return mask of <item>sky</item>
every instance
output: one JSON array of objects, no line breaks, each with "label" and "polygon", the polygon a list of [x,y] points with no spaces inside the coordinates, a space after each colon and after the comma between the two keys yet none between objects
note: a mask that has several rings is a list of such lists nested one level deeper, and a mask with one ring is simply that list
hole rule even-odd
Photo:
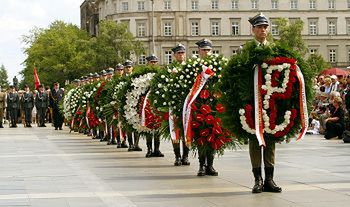
[{"label": "sky", "polygon": [[26,46],[22,41],[22,35],[27,35],[32,28],[36,27],[43,28],[47,28],[50,24],[56,20],[61,20],[67,23],[72,23],[80,27],[80,6],[84,0],[0,0],[0,65],[3,64],[7,70],[10,82],[12,85],[12,80],[15,75],[20,80],[22,79],[18,73],[24,68],[22,64],[26,57],[22,50]]}]

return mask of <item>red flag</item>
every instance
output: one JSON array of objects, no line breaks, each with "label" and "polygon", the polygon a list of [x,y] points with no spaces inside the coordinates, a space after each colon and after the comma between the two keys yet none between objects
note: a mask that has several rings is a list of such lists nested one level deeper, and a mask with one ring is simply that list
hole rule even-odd
[{"label": "red flag", "polygon": [[36,90],[38,90],[40,83],[40,81],[37,73],[35,63],[34,65],[34,81]]}]

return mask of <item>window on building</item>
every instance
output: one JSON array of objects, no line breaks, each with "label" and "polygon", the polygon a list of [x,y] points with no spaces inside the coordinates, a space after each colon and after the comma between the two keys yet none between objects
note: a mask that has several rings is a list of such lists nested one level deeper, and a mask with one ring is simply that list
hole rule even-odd
[{"label": "window on building", "polygon": [[348,49],[348,61],[350,64],[350,49]]},{"label": "window on building", "polygon": [[232,35],[235,36],[240,35],[240,21],[238,20],[233,20],[231,24],[232,28]]},{"label": "window on building", "polygon": [[127,27],[127,30],[130,31],[130,20],[122,20],[120,21],[123,25],[124,23]]},{"label": "window on building", "polygon": [[298,0],[290,0],[290,8],[293,9],[298,9]]},{"label": "window on building", "polygon": [[164,0],[164,10],[171,10],[171,0]]},{"label": "window on building", "polygon": [[293,24],[300,20],[300,18],[289,18],[290,25],[291,24]]},{"label": "window on building", "polygon": [[318,49],[314,48],[309,48],[309,53],[312,54],[317,54],[318,53]]},{"label": "window on building", "polygon": [[312,9],[316,9],[316,0],[309,0],[309,8]]},{"label": "window on building", "polygon": [[211,8],[216,10],[219,9],[219,0],[212,0],[211,3]]},{"label": "window on building", "polygon": [[238,2],[239,4],[238,0],[232,0],[231,3],[231,8],[234,9],[238,9]]},{"label": "window on building", "polygon": [[276,21],[271,21],[271,34],[275,36],[279,35],[279,33],[278,26]]},{"label": "window on building", "polygon": [[192,50],[192,56],[198,56],[199,53],[198,50]]},{"label": "window on building", "polygon": [[199,21],[192,21],[191,24],[191,35],[194,36],[198,36],[199,34]]},{"label": "window on building", "polygon": [[258,0],[251,0],[251,8],[254,9],[258,9]]},{"label": "window on building", "polygon": [[220,54],[220,51],[218,50],[212,50],[212,53],[215,54]]},{"label": "window on building", "polygon": [[143,65],[147,64],[146,63],[146,55],[140,55],[138,60],[138,64]]},{"label": "window on building", "polygon": [[336,35],[336,20],[332,19],[333,20],[328,20],[328,34],[331,35]]},{"label": "window on building", "polygon": [[350,0],[347,0],[347,8],[350,9]]},{"label": "window on building", "polygon": [[168,50],[164,52],[164,62],[165,64],[169,64],[172,63],[172,51],[170,50]]},{"label": "window on building", "polygon": [[118,10],[118,5],[115,1],[114,5],[114,9],[116,13]]},{"label": "window on building", "polygon": [[170,22],[165,22],[164,25],[164,36],[172,36],[172,23]]},{"label": "window on building", "polygon": [[191,2],[191,6],[192,10],[198,10],[199,8],[199,1],[197,0],[192,0]]},{"label": "window on building", "polygon": [[137,36],[140,37],[145,37],[146,35],[146,23],[142,22],[143,23],[137,23]]},{"label": "window on building", "polygon": [[232,55],[237,55],[238,54],[238,50],[237,49],[233,49],[232,51]]},{"label": "window on building", "polygon": [[329,62],[334,63],[336,62],[336,50],[334,49],[330,49],[329,52]]},{"label": "window on building", "polygon": [[216,36],[220,35],[220,25],[219,21],[212,21],[211,24],[211,34],[212,36]]},{"label": "window on building", "polygon": [[309,35],[317,35],[317,29],[318,21],[315,19],[310,19],[309,22]]},{"label": "window on building", "polygon": [[348,19],[346,19],[346,30],[348,35],[350,35],[350,18]]},{"label": "window on building", "polygon": [[122,2],[122,11],[125,12],[129,10],[129,6],[128,2]]},{"label": "window on building", "polygon": [[274,9],[278,9],[278,0],[271,0],[271,8]]},{"label": "window on building", "polygon": [[144,11],[145,9],[145,1],[138,1],[137,3],[137,7],[138,11]]},{"label": "window on building", "polygon": [[335,9],[335,0],[328,0],[328,8],[331,9]]}]

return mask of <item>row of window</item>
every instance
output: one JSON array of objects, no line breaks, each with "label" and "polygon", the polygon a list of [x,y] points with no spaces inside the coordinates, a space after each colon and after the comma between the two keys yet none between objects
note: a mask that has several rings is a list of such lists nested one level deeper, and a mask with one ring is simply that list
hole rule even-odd
[{"label": "row of window", "polygon": [[[329,49],[328,52],[328,61],[331,63],[336,63],[337,61],[337,50],[335,49]],[[172,51],[170,50],[165,50],[164,53],[164,57],[163,55],[164,60],[163,63],[166,64],[170,64],[173,60]],[[140,55],[138,59],[138,64],[142,64],[142,65],[146,64],[146,55]],[[318,53],[318,49],[314,48],[309,48],[309,50],[310,54],[314,54]],[[198,55],[198,51],[195,49],[191,51],[192,56],[193,55]],[[349,48],[347,52],[348,54],[348,61],[350,64],[350,50]],[[213,52],[215,54],[220,54],[220,51],[214,49]],[[233,55],[237,54],[237,50],[233,50],[232,53]]]},{"label": "row of window", "polygon": [[[336,63],[337,61],[337,50],[333,48],[328,50],[328,61],[331,63]],[[318,53],[318,49],[314,48],[310,48],[309,51],[310,54],[313,54]],[[350,49],[348,49],[347,54],[348,60],[347,60],[350,64]]]},{"label": "row of window", "polygon": [[[216,20],[210,20],[210,34],[213,36],[217,36],[221,35],[221,20],[220,19]],[[327,35],[337,35],[337,18],[328,18],[327,21]],[[318,28],[318,18],[310,18],[308,24],[308,35],[319,35]],[[231,35],[236,36],[241,35],[241,19],[231,19]],[[202,35],[200,32],[200,20],[190,20],[190,36],[198,36]],[[173,26],[173,21],[163,21],[163,36],[173,36],[174,29]],[[146,22],[138,22],[137,26],[136,37],[146,37],[147,33]],[[279,35],[278,27],[275,20],[271,20],[271,24],[270,29],[272,35]],[[346,20],[346,34],[350,35],[350,18]]]},{"label": "row of window", "polygon": [[[301,0],[289,0],[289,3],[290,9],[294,9],[294,10],[299,8],[299,1]],[[144,11],[145,9],[145,0],[139,0],[141,1],[137,1],[137,10],[140,11]],[[195,11],[199,9],[200,5],[199,4],[199,0],[192,0],[191,3],[191,9]],[[219,6],[220,0],[211,0],[211,9],[215,10],[219,10]],[[125,12],[129,11],[129,3],[128,1],[125,1],[121,2],[121,8],[123,12]],[[308,1],[309,9],[317,9],[317,0],[310,0]],[[271,9],[278,9],[279,7],[279,2],[282,0],[271,0]],[[171,4],[171,0],[164,0],[164,10],[171,10],[172,8]],[[250,0],[251,2],[251,9],[259,9],[259,0]],[[231,9],[239,9],[239,0],[231,0]],[[336,0],[328,0],[328,9],[335,9],[336,7]],[[350,0],[347,0],[347,8],[349,8],[350,10]],[[115,5],[115,10],[118,11],[118,6],[116,2]]]}]

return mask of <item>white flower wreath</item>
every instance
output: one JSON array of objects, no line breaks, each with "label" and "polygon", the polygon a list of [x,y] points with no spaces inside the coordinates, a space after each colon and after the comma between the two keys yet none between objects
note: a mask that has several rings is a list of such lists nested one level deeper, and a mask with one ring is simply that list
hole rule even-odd
[{"label": "white flower wreath", "polygon": [[[287,63],[285,63],[281,65],[269,65],[263,62],[262,67],[262,68],[266,69],[266,75],[264,76],[266,81],[265,85],[262,85],[262,89],[267,90],[267,94],[264,96],[263,107],[262,113],[263,111],[264,130],[265,132],[271,134],[275,134],[280,131],[283,131],[290,123],[291,113],[288,109],[285,113],[284,118],[284,122],[276,126],[272,131],[270,128],[270,119],[267,114],[266,111],[270,108],[269,103],[272,93],[276,92],[280,93],[284,93],[286,91],[289,80],[290,69],[291,65]],[[282,85],[282,87],[272,87],[271,85],[271,81],[272,73],[276,70],[280,72],[284,71],[284,77]],[[242,124],[242,128],[246,131],[251,134],[255,134],[256,130],[249,127],[247,123],[245,115],[245,111],[244,109],[240,109],[239,111],[241,124]]]},{"label": "white flower wreath", "polygon": [[74,116],[78,106],[79,106],[79,103],[82,92],[82,89],[80,88],[74,88],[76,89],[71,89],[67,94],[64,99],[64,114],[65,118],[70,119],[72,119]]},{"label": "white flower wreath", "polygon": [[148,133],[152,132],[152,130],[148,128],[141,125],[141,118],[140,118],[138,113],[139,105],[139,100],[142,95],[145,95],[148,90],[149,90],[151,81],[155,74],[156,73],[148,73],[133,79],[130,85],[134,87],[126,93],[126,103],[124,107],[125,112],[124,116],[129,124],[132,125],[133,128],[139,132],[148,132]]}]

